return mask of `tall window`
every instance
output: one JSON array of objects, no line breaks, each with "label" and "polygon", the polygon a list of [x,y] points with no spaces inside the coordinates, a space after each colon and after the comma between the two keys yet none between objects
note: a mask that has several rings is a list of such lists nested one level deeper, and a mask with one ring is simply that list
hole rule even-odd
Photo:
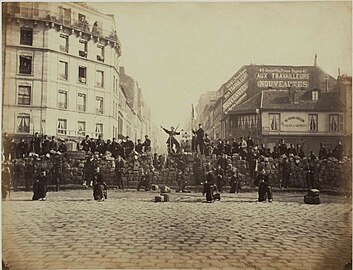
[{"label": "tall window", "polygon": [[59,61],[59,78],[65,80],[69,79],[68,78],[68,63],[63,61]]},{"label": "tall window", "polygon": [[59,90],[58,95],[58,108],[67,109],[67,91],[61,90]]},{"label": "tall window", "polygon": [[32,56],[22,55],[19,58],[20,65],[19,68],[19,73],[22,74],[32,74]]},{"label": "tall window", "polygon": [[329,117],[329,131],[337,132],[338,131],[343,131],[343,116],[338,114],[330,114]]},{"label": "tall window", "polygon": [[85,136],[86,127],[86,123],[83,121],[78,121],[78,135],[81,136]]},{"label": "tall window", "polygon": [[104,75],[103,71],[101,71],[97,70],[96,73],[96,86],[102,88],[104,87]]},{"label": "tall window", "polygon": [[79,56],[83,57],[87,57],[87,41],[85,40],[80,40],[79,42],[80,48],[79,52]]},{"label": "tall window", "polygon": [[122,135],[123,133],[123,120],[121,116],[119,114],[118,119],[118,136],[119,134]]},{"label": "tall window", "polygon": [[87,68],[82,66],[79,66],[78,75],[79,82],[86,84]]},{"label": "tall window", "polygon": [[30,105],[31,103],[31,86],[19,86],[18,91],[18,104],[21,105]]},{"label": "tall window", "polygon": [[313,92],[312,90],[312,100],[314,101],[318,100],[319,96],[319,91],[314,90]]},{"label": "tall window", "polygon": [[78,93],[77,104],[78,108],[77,106],[78,111],[85,112],[86,110],[86,95],[81,93]]},{"label": "tall window", "polygon": [[98,137],[99,135],[103,137],[103,124],[97,123],[96,125],[95,132],[95,136]]},{"label": "tall window", "polygon": [[22,114],[18,114],[17,119],[17,132],[24,133],[29,133],[30,131],[30,115],[28,114],[24,114],[20,113]]},{"label": "tall window", "polygon": [[[257,126],[258,120],[257,115],[242,115],[238,116],[238,122],[237,122],[238,129],[246,130],[250,129],[254,129],[258,127]],[[231,125],[235,125],[237,123],[232,123],[234,122],[232,120]]]},{"label": "tall window", "polygon": [[116,93],[115,82],[115,75],[113,75],[113,92]]},{"label": "tall window", "polygon": [[23,45],[27,45],[32,46],[33,40],[33,29],[27,28],[21,28],[20,31],[20,44]]},{"label": "tall window", "polygon": [[104,62],[104,46],[98,45],[97,46],[97,51],[98,49],[97,56],[97,60],[103,62]]},{"label": "tall window", "polygon": [[96,113],[99,114],[103,114],[103,97],[101,97],[97,96],[96,99]]},{"label": "tall window", "polygon": [[309,130],[312,131],[318,131],[318,115],[316,114],[309,114]]},{"label": "tall window", "polygon": [[280,115],[276,113],[272,114],[271,112],[269,115],[270,130],[273,131],[279,131],[280,127],[279,122],[280,124],[279,119]]},{"label": "tall window", "polygon": [[63,135],[67,134],[67,120],[65,119],[58,119],[57,132],[57,134],[65,134]]},{"label": "tall window", "polygon": [[60,51],[64,52],[68,52],[68,36],[61,34],[60,33],[59,43],[59,47]]}]

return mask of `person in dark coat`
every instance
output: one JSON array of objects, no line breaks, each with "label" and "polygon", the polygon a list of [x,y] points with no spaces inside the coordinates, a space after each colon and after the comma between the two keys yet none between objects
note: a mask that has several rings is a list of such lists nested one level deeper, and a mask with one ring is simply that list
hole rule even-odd
[{"label": "person in dark coat", "polygon": [[51,138],[50,145],[50,150],[55,151],[57,151],[58,147],[55,137],[56,136],[52,136]]},{"label": "person in dark coat", "polygon": [[4,159],[5,161],[10,160],[11,148],[11,139],[6,132],[5,134],[4,132],[3,141],[2,147],[3,151]]},{"label": "person in dark coat", "polygon": [[141,178],[140,179],[137,187],[137,191],[139,191],[143,185],[144,189],[145,187],[145,191],[149,191],[151,189],[151,185],[150,178],[149,170],[142,170]]},{"label": "person in dark coat", "polygon": [[122,179],[124,169],[124,165],[125,165],[123,160],[120,155],[119,155],[115,161],[115,174],[117,186],[120,189],[124,190],[123,177]]},{"label": "person in dark coat", "polygon": [[125,160],[126,160],[127,157],[125,149],[122,144],[123,144],[123,142],[119,143],[118,141],[117,146],[117,154]]},{"label": "person in dark coat", "polygon": [[31,145],[30,150],[37,154],[38,155],[42,154],[41,153],[41,140],[37,131],[34,135],[34,136],[31,141]]},{"label": "person in dark coat", "polygon": [[148,137],[148,135],[145,135],[145,140],[143,144],[143,151],[146,153],[151,152],[152,148],[151,150],[151,141]]},{"label": "person in dark coat", "polygon": [[50,141],[47,135],[45,135],[42,143],[42,155],[45,155],[49,153],[50,149]]},{"label": "person in dark coat", "polygon": [[238,168],[234,168],[232,174],[229,185],[230,185],[230,193],[239,193],[239,192],[241,188],[239,176],[237,169]]},{"label": "person in dark coat", "polygon": [[214,176],[212,172],[213,171],[209,171],[206,176],[205,178],[203,190],[203,195],[206,195],[206,201],[209,202],[213,202],[214,200],[214,193],[216,190],[216,186],[214,183]]},{"label": "person in dark coat", "polygon": [[197,147],[199,147],[200,153],[202,156],[204,153],[204,148],[205,144],[204,143],[204,139],[205,133],[202,127],[202,124],[199,124],[199,127],[197,131],[192,131],[196,136],[196,142],[195,140],[196,145],[195,146],[197,152]]},{"label": "person in dark coat", "polygon": [[281,139],[279,144],[278,147],[280,154],[281,155],[288,155],[287,150],[287,146],[284,142],[284,139]]},{"label": "person in dark coat", "polygon": [[64,141],[63,139],[58,149],[59,152],[63,153],[67,152],[67,147],[65,139]]},{"label": "person in dark coat", "polygon": [[250,147],[249,150],[247,157],[247,159],[249,166],[250,176],[252,180],[255,180],[256,172],[256,167],[258,160],[259,157],[258,157],[253,148],[254,147]]},{"label": "person in dark coat", "polygon": [[304,158],[305,156],[305,154],[303,150],[301,145],[299,144],[297,144],[297,154],[300,158]]},{"label": "person in dark coat", "polygon": [[215,151],[217,155],[223,155],[224,151],[224,144],[222,140],[220,139],[218,142],[217,146],[216,147],[216,151]]},{"label": "person in dark coat", "polygon": [[86,152],[86,154],[89,150],[90,151],[89,136],[90,135],[86,135],[85,139],[82,140],[80,144],[82,148],[82,150]]},{"label": "person in dark coat", "polygon": [[308,189],[312,189],[316,188],[315,181],[315,175],[317,171],[316,165],[314,161],[310,158],[308,158],[303,168],[303,169],[305,173],[307,184]]},{"label": "person in dark coat", "polygon": [[321,159],[326,159],[327,157],[327,149],[325,147],[322,143],[320,143],[320,147],[318,156],[320,160]]},{"label": "person in dark coat", "polygon": [[180,151],[180,143],[176,140],[175,136],[178,135],[180,135],[180,132],[177,132],[172,126],[170,131],[166,129],[161,126],[161,127],[169,136],[168,140],[166,141],[168,148],[168,152],[171,153],[175,153],[174,149],[174,145],[176,148],[176,152],[179,153]]},{"label": "person in dark coat", "polygon": [[247,151],[249,152],[250,147],[254,148],[253,147],[255,146],[254,141],[251,137],[250,135],[249,135],[246,142],[247,142]]},{"label": "person in dark coat", "polygon": [[137,143],[135,146],[135,150],[137,153],[142,154],[143,150],[143,144],[141,143],[141,139],[139,139],[138,138]]},{"label": "person in dark coat", "polygon": [[104,155],[102,154],[105,154],[106,149],[105,147],[105,143],[101,136],[102,135],[99,135],[97,140],[96,141],[96,152],[97,150],[100,154]]},{"label": "person in dark coat", "polygon": [[288,184],[291,173],[291,168],[290,163],[287,157],[285,155],[281,163],[280,164],[280,168],[282,175],[282,180],[283,186],[284,188],[288,188]]},{"label": "person in dark coat", "polygon": [[94,175],[93,195],[95,201],[96,200],[99,201],[104,201],[106,198],[107,200],[107,186],[105,182],[102,174],[99,167],[96,167]]},{"label": "person in dark coat", "polygon": [[128,158],[133,151],[134,149],[134,143],[130,140],[129,136],[126,136],[126,141],[125,141],[120,144],[124,147],[125,151],[126,158]]},{"label": "person in dark coat", "polygon": [[110,139],[108,139],[105,144],[105,151],[107,151],[111,153],[112,153],[112,144]]},{"label": "person in dark coat", "polygon": [[266,196],[268,200],[270,202],[274,201],[273,200],[272,190],[271,188],[269,178],[265,171],[266,170],[262,168],[259,173],[256,179],[255,184],[255,185],[259,187],[258,192],[258,200],[259,202],[266,201]]},{"label": "person in dark coat", "polygon": [[28,150],[28,146],[27,142],[23,139],[20,139],[22,140],[18,143],[17,148],[17,152],[18,156],[17,157],[22,159],[23,158],[27,156]]},{"label": "person in dark coat", "polygon": [[297,156],[297,151],[292,143],[291,145],[290,143],[290,146],[287,151],[288,155],[290,154],[294,154],[292,155]]},{"label": "person in dark coat", "polygon": [[118,156],[118,141],[117,143],[116,138],[113,138],[112,141],[111,146],[111,150],[112,156],[116,159]]},{"label": "person in dark coat", "polygon": [[229,156],[232,156],[232,146],[228,140],[226,140],[225,143],[224,149],[224,153]]},{"label": "person in dark coat", "polygon": [[94,153],[97,151],[96,147],[96,143],[94,139],[95,138],[91,138],[89,141],[89,144],[90,150],[93,154]]},{"label": "person in dark coat", "polygon": [[94,181],[94,174],[98,165],[97,161],[94,157],[93,154],[90,154],[87,158],[83,168],[84,178],[85,179],[83,185],[85,187],[87,187],[87,183],[90,186],[92,186]]},{"label": "person in dark coat", "polygon": [[223,187],[225,183],[225,173],[224,169],[222,169],[221,165],[218,165],[217,169],[215,171],[216,181],[216,185],[219,192],[221,192],[223,191]]},{"label": "person in dark coat", "polygon": [[187,183],[186,178],[182,171],[180,170],[179,169],[176,177],[176,181],[178,185],[178,191],[176,192],[185,192],[185,188],[187,187]]},{"label": "person in dark coat", "polygon": [[2,166],[2,175],[1,179],[2,183],[2,199],[6,201],[7,195],[10,199],[10,195],[12,175],[11,170],[8,163],[6,162],[4,162]]},{"label": "person in dark coat", "polygon": [[239,146],[237,141],[235,141],[237,140],[233,138],[232,143],[232,155],[240,153],[239,152]]},{"label": "person in dark coat", "polygon": [[33,195],[32,200],[46,200],[47,186],[47,177],[45,169],[41,169],[40,173],[39,174],[35,179],[34,183],[33,184]]},{"label": "person in dark coat", "polygon": [[344,151],[343,146],[340,140],[339,141],[338,139],[337,144],[334,149],[333,152],[332,151],[334,157],[339,160],[342,160],[344,155]]},{"label": "person in dark coat", "polygon": [[281,156],[277,146],[276,145],[273,149],[273,153],[272,151],[271,155],[273,159],[277,159]]}]

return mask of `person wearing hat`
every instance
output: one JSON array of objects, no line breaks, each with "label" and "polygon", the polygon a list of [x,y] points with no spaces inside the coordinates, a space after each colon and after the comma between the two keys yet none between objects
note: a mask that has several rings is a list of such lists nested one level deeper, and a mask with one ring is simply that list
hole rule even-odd
[{"label": "person wearing hat", "polygon": [[97,162],[94,157],[93,154],[89,154],[84,165],[84,171],[83,169],[84,175],[84,180],[85,178],[83,185],[85,187],[87,187],[87,183],[91,186],[93,185],[94,177],[95,170],[98,166]]},{"label": "person wearing hat", "polygon": [[138,138],[137,143],[135,146],[135,150],[137,153],[142,154],[143,150],[143,144],[141,143],[141,139],[139,139]]},{"label": "person wearing hat", "polygon": [[134,143],[130,140],[129,136],[126,136],[126,140],[121,143],[122,147],[123,146],[125,150],[125,152],[126,157],[127,159],[134,150]]},{"label": "person wearing hat", "polygon": [[230,181],[230,193],[239,193],[241,187],[240,185],[239,174],[237,168],[234,168],[232,172],[232,175]]},{"label": "person wearing hat", "polygon": [[255,185],[258,186],[258,201],[261,202],[266,201],[266,196],[268,200],[270,202],[274,201],[273,200],[272,190],[271,188],[269,178],[267,174],[266,173],[264,168],[261,168],[255,182]]},{"label": "person wearing hat", "polygon": [[40,171],[39,175],[36,178],[33,185],[33,195],[32,200],[46,200],[47,186],[47,176],[46,171],[43,167]]},{"label": "person wearing hat", "polygon": [[168,148],[168,152],[171,153],[175,153],[174,149],[174,145],[176,148],[176,152],[179,153],[180,151],[180,145],[178,141],[177,141],[175,137],[176,135],[180,135],[180,132],[177,132],[172,126],[170,131],[161,126],[161,127],[169,136],[168,140],[166,141]]},{"label": "person wearing hat", "polygon": [[31,141],[31,151],[35,152],[38,155],[42,154],[41,153],[41,140],[39,136],[39,134],[37,131],[34,135],[34,136]]},{"label": "person wearing hat", "polygon": [[18,155],[18,158],[22,158],[26,157],[28,150],[28,145],[26,141],[24,140],[26,139],[20,139],[22,140],[18,143],[17,147],[17,151],[16,151]]},{"label": "person wearing hat", "polygon": [[57,151],[58,146],[56,141],[55,136],[53,136],[51,137],[50,146],[50,150],[53,151]]},{"label": "person wearing hat", "polygon": [[33,158],[29,156],[25,163],[25,190],[28,191],[30,190],[30,186],[33,182],[35,174],[35,168],[33,162]]},{"label": "person wearing hat", "polygon": [[89,150],[90,152],[89,139],[89,135],[86,135],[85,139],[82,140],[80,144],[82,148],[82,150],[86,152],[86,154]]},{"label": "person wearing hat", "polygon": [[196,135],[195,142],[195,149],[197,152],[197,150],[199,146],[200,154],[203,155],[204,153],[204,139],[205,133],[202,127],[202,126],[201,122],[198,126],[199,127],[197,131],[192,130],[192,132]]},{"label": "person wearing hat", "polygon": [[222,165],[218,165],[216,170],[215,171],[216,181],[216,185],[219,192],[221,192],[223,191],[223,187],[225,183],[225,170],[220,166]]},{"label": "person wearing hat", "polygon": [[145,140],[143,144],[143,148],[144,146],[143,151],[146,153],[151,152],[151,141],[148,137],[148,135],[145,135]]},{"label": "person wearing hat", "polygon": [[57,153],[53,155],[52,161],[53,165],[52,168],[52,172],[53,182],[55,183],[56,187],[56,191],[59,191],[59,187],[61,182],[62,174],[62,161],[60,155]]}]

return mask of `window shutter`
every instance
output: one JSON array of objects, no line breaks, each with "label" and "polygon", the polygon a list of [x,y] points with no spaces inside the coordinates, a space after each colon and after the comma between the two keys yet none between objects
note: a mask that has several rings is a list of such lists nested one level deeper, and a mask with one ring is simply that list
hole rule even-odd
[{"label": "window shutter", "polygon": [[344,131],[344,116],[342,115],[338,115],[339,119],[339,131]]}]

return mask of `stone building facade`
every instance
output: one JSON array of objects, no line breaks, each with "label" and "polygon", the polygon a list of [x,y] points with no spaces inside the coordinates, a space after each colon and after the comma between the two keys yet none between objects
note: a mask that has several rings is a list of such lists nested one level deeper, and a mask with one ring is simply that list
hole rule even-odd
[{"label": "stone building facade", "polygon": [[149,126],[144,118],[137,123],[136,119],[137,111],[129,102],[129,97],[121,87],[119,67],[119,58],[121,54],[121,45],[116,32],[116,23],[113,16],[102,13],[84,3],[54,2],[27,3],[23,2],[13,3],[3,4],[3,131],[15,137],[22,137],[31,136],[34,132],[71,139],[78,139],[86,135],[93,137],[101,135],[105,138],[120,137],[128,135],[132,138],[139,128],[139,134],[143,133],[143,126]]}]

